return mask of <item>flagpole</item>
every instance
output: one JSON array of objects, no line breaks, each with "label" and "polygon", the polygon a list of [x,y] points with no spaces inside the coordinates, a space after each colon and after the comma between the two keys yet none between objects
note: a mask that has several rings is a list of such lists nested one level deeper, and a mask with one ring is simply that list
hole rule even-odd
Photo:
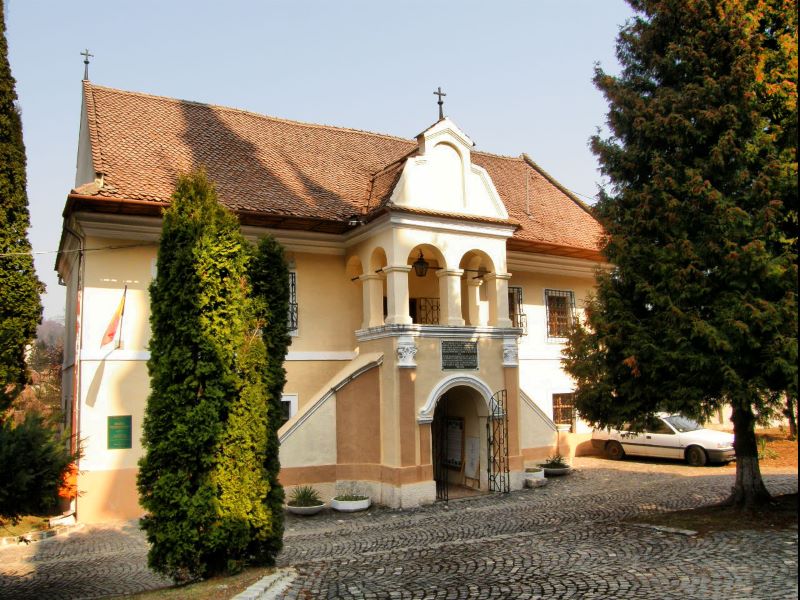
[{"label": "flagpole", "polygon": [[127,283],[124,287],[122,303],[122,309],[120,315],[119,326],[119,335],[116,346],[116,349],[120,349],[122,344],[123,329],[122,328],[124,316],[126,299],[127,287]]}]

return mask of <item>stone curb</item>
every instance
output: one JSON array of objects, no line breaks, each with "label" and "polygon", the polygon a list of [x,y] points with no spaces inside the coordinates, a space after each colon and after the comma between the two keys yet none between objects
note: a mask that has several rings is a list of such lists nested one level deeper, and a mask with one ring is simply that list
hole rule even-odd
[{"label": "stone curb", "polygon": [[17,536],[9,536],[0,538],[0,547],[5,546],[36,542],[40,541],[60,535],[69,533],[74,530],[82,528],[84,524],[80,524],[56,526],[56,527],[32,532]]},{"label": "stone curb", "polygon": [[278,569],[273,573],[263,578],[239,594],[234,596],[232,600],[273,600],[283,593],[296,577],[297,573],[294,568],[290,568]]}]

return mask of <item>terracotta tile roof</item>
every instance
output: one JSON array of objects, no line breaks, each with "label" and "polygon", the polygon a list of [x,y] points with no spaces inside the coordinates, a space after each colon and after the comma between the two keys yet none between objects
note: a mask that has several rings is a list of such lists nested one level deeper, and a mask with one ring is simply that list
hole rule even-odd
[{"label": "terracotta tile roof", "polygon": [[[246,111],[107,88],[83,82],[94,169],[103,174],[103,187],[87,184],[72,192],[75,197],[91,197],[96,209],[105,200],[135,201],[138,206],[169,201],[177,174],[204,165],[216,183],[221,202],[242,214],[259,215],[264,223],[290,218],[297,223],[306,220],[345,223],[352,214],[363,214],[385,204],[401,172],[405,158],[416,150],[417,142],[391,136],[337,127],[302,123],[265,116]],[[521,224],[513,238],[521,247],[528,243],[596,253],[602,229],[583,206],[527,158],[509,158],[473,151],[473,161],[488,170],[514,224]]]}]

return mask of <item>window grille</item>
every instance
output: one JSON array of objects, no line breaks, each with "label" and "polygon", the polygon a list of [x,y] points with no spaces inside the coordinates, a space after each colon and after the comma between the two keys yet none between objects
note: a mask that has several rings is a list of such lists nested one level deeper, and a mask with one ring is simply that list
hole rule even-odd
[{"label": "window grille", "polygon": [[296,272],[289,272],[289,312],[288,316],[290,333],[296,334],[299,326],[297,297],[296,286]]},{"label": "window grille", "polygon": [[561,393],[552,395],[553,411],[553,420],[556,425],[569,425],[571,433],[575,431],[576,413],[574,403],[574,393]]},{"label": "window grille", "polygon": [[547,333],[549,339],[562,339],[567,337],[575,319],[575,303],[573,291],[569,291],[546,289],[545,292],[546,303]]},{"label": "window grille", "polygon": [[509,286],[508,290],[509,310],[509,316],[513,327],[523,329],[523,335],[527,335],[527,317],[524,311],[523,296],[523,287]]}]

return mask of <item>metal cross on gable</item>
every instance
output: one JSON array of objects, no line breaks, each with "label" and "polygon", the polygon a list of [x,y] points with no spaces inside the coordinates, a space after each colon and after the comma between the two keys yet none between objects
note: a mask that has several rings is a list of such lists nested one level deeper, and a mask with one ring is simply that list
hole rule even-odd
[{"label": "metal cross on gable", "polygon": [[88,81],[89,77],[88,72],[89,58],[95,56],[89,53],[88,49],[85,49],[84,52],[80,53],[84,58],[84,62],[85,67],[83,80]]},{"label": "metal cross on gable", "polygon": [[442,91],[440,85],[437,90],[432,93],[438,96],[438,101],[437,103],[439,107],[439,120],[442,120],[444,118],[443,111],[443,102],[442,97],[447,95]]}]

